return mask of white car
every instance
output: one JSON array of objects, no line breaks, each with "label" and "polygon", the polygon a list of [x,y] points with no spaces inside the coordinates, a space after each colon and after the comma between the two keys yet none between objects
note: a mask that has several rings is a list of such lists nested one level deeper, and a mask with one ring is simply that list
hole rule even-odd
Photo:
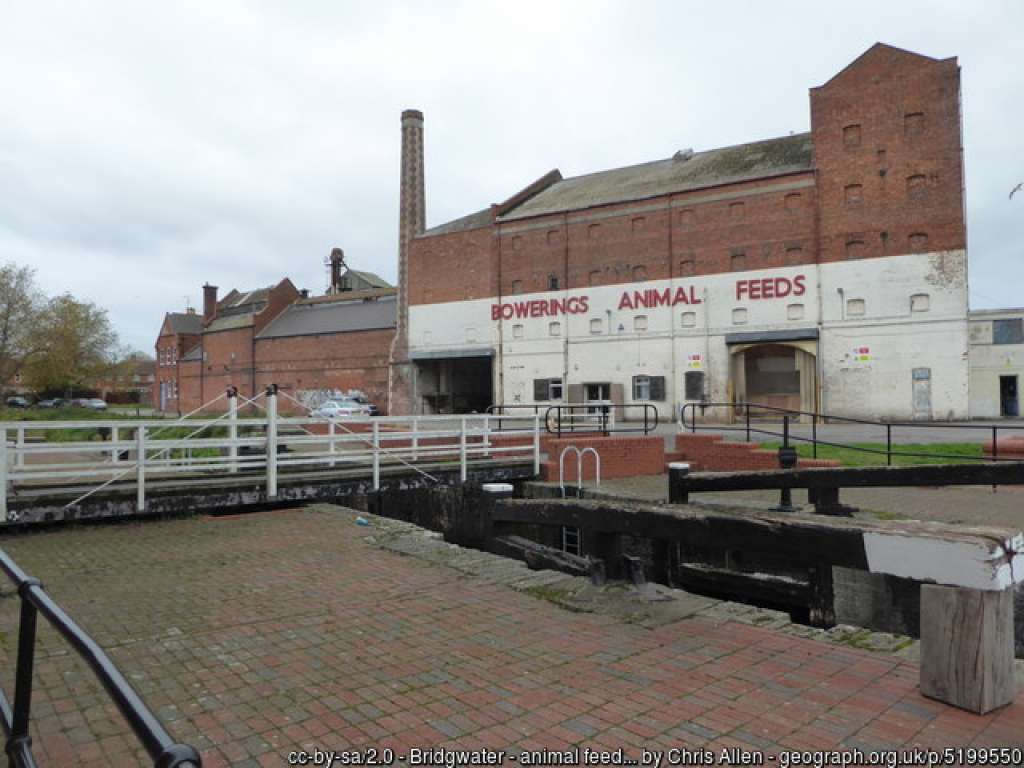
[{"label": "white car", "polygon": [[327,418],[331,419],[361,417],[366,417],[371,415],[369,407],[353,399],[332,399],[324,402],[312,412],[312,415],[319,418]]},{"label": "white car", "polygon": [[107,404],[104,400],[97,398],[90,398],[92,399],[87,399],[83,402],[83,406],[91,410],[103,411],[107,410]]}]

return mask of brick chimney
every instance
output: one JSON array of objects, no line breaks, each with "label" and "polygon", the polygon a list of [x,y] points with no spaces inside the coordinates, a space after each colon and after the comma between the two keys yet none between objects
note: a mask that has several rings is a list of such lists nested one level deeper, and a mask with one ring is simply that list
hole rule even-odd
[{"label": "brick chimney", "polygon": [[203,312],[204,323],[209,323],[216,317],[217,311],[217,297],[218,287],[206,283],[203,287],[203,304],[204,314]]},{"label": "brick chimney", "polygon": [[407,348],[408,296],[408,254],[410,242],[415,236],[425,231],[424,149],[423,145],[424,121],[422,112],[415,110],[404,110],[401,117],[401,155],[398,280],[399,285],[396,338]]},{"label": "brick chimney", "polygon": [[423,113],[418,110],[404,110],[401,116],[401,147],[398,276],[398,293],[396,331],[391,351],[391,372],[389,391],[389,412],[393,414],[410,413],[412,407],[411,374],[408,356],[408,256],[410,244],[413,238],[425,231],[425,193],[424,180]]}]

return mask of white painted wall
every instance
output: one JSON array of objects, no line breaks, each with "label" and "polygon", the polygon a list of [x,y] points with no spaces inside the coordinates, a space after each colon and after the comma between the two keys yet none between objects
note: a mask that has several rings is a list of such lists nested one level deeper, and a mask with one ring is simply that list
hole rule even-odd
[{"label": "white painted wall", "polygon": [[[667,402],[657,404],[664,416],[682,406],[684,373],[695,368],[706,372],[711,400],[726,400],[730,357],[725,342],[726,333],[817,328],[820,334],[819,365],[824,411],[864,417],[912,418],[912,368],[930,368],[932,418],[961,419],[968,417],[967,285],[965,252],[956,251],[693,277],[504,297],[503,303],[587,296],[588,310],[577,314],[492,320],[493,299],[411,306],[410,311],[410,350],[436,352],[486,346],[495,348],[501,375],[495,375],[495,402],[532,402],[534,378],[562,377],[567,384],[602,381],[622,384],[628,403],[634,374],[665,375]],[[679,289],[700,303],[678,303],[670,307],[620,308],[624,292],[667,289],[673,297]],[[802,275],[803,295],[750,299],[750,281],[780,278],[793,286]],[[849,299],[864,301],[864,315],[851,317],[846,306]],[[912,295],[927,295],[927,311],[911,311]],[[646,330],[634,330],[637,316],[646,317]],[[735,310],[746,310],[746,322],[736,322]],[[559,336],[550,336],[550,323],[559,322]],[[591,331],[593,320],[600,321],[600,334]],[[684,313],[693,313],[691,326],[684,324]]]},{"label": "white painted wall", "polygon": [[1024,316],[1024,310],[1002,312],[990,311],[972,313],[969,322],[970,388],[970,418],[998,419],[1001,415],[1000,400],[1000,376],[1018,376],[1018,405],[1024,405],[1024,391],[1020,390],[1024,382],[1024,345],[1012,344],[993,344],[992,323],[993,319],[1012,319]]}]

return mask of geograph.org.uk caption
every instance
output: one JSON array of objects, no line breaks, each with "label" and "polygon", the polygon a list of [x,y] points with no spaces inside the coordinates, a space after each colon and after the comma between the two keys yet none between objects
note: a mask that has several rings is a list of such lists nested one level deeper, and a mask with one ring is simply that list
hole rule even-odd
[{"label": "geograph.org.uk caption", "polygon": [[782,749],[760,750],[731,747],[713,749],[681,746],[674,748],[630,750],[621,749],[607,750],[579,747],[562,750],[511,750],[432,748],[403,750],[367,748],[344,750],[294,750],[287,754],[287,765],[338,768],[342,766],[415,766],[426,768],[472,768],[476,766],[618,766],[646,768],[662,768],[680,766],[774,766],[778,768],[851,768],[855,766],[879,766],[883,768],[909,768],[913,766],[1018,766],[1024,764],[1024,748],[918,748],[883,750],[788,750]]}]

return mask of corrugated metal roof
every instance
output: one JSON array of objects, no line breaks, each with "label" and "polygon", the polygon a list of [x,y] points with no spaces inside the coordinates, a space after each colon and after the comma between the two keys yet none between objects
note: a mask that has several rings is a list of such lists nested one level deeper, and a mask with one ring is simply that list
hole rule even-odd
[{"label": "corrugated metal roof", "polygon": [[810,133],[784,137],[695,153],[687,159],[673,158],[564,179],[553,184],[498,219],[506,221],[614,203],[641,200],[666,194],[804,171],[812,168],[812,145]]},{"label": "corrugated metal roof", "polygon": [[341,299],[335,302],[294,303],[266,327],[257,337],[261,339],[391,328],[396,326],[397,304],[394,296],[367,301],[348,301]]},{"label": "corrugated metal roof", "polygon": [[345,275],[350,274],[366,283],[369,288],[389,288],[393,287],[392,285],[376,274],[372,272],[348,269]]},{"label": "corrugated metal roof", "polygon": [[195,313],[168,313],[169,322],[172,332],[179,335],[192,334],[199,334],[202,330],[202,317]]}]

